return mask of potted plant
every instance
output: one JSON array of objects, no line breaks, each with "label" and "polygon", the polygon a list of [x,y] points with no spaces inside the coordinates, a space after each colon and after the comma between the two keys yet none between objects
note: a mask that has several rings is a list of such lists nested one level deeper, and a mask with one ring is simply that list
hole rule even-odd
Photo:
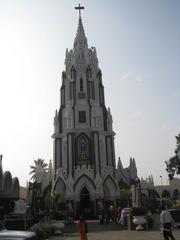
[{"label": "potted plant", "polygon": [[144,230],[143,224],[146,224],[147,223],[147,219],[145,218],[146,212],[146,210],[142,207],[135,207],[131,209],[131,214],[133,217],[133,223],[137,225],[136,229],[137,231]]}]

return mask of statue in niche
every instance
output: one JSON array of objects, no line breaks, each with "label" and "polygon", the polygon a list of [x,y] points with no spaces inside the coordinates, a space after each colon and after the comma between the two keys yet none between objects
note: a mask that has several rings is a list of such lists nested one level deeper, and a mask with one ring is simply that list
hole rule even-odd
[{"label": "statue in niche", "polygon": [[76,71],[74,67],[73,65],[70,71],[71,80],[75,80],[76,78]]},{"label": "statue in niche", "polygon": [[80,152],[79,157],[79,163],[81,164],[88,163],[88,147],[86,139],[83,137],[82,137],[79,142],[79,154]]},{"label": "statue in niche", "polygon": [[81,153],[85,153],[86,151],[86,146],[84,142],[81,142]]}]

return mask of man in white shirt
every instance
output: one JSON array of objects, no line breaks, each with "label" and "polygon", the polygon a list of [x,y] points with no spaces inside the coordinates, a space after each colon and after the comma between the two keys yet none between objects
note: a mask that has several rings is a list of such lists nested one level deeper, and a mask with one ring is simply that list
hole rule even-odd
[{"label": "man in white shirt", "polygon": [[163,229],[163,235],[165,240],[170,240],[168,239],[175,240],[175,238],[174,237],[171,230],[173,221],[173,219],[170,213],[171,212],[168,212],[164,206],[161,209],[162,211],[160,215],[160,221],[162,225]]}]

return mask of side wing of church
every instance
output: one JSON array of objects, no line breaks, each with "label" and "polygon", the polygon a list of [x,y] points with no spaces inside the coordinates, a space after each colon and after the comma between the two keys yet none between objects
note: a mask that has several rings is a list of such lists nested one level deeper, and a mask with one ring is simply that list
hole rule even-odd
[{"label": "side wing of church", "polygon": [[102,81],[102,74],[98,64],[98,60],[95,47],[88,48],[87,38],[86,38],[81,17],[79,16],[78,26],[73,48],[70,51],[66,50],[65,61],[65,69],[62,73],[62,84],[60,90],[60,97],[61,101],[59,111],[56,111],[54,119],[54,130],[53,139],[54,143],[53,158],[54,175],[53,184],[53,191],[61,193],[61,209],[66,203],[71,203],[77,217],[81,212],[89,216],[96,216],[97,205],[100,200],[107,207],[113,203],[115,207],[116,202],[119,197],[119,192],[118,183],[116,177],[116,172],[114,142],[114,134],[112,124],[112,117],[109,107],[107,111],[105,103],[104,87]]}]

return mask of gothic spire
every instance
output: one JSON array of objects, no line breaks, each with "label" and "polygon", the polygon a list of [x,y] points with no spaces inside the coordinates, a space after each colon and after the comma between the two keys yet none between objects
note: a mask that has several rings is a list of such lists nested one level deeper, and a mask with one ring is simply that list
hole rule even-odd
[{"label": "gothic spire", "polygon": [[85,34],[83,25],[81,17],[79,17],[78,28],[77,29],[76,38],[81,38],[79,37],[84,38],[85,38]]},{"label": "gothic spire", "polygon": [[83,7],[81,7],[79,3],[79,6],[74,8],[77,10],[78,8],[79,12],[79,18],[77,31],[74,43],[74,49],[82,50],[83,49],[87,47],[87,39],[85,35],[84,29],[81,16],[81,10],[85,8]]}]

